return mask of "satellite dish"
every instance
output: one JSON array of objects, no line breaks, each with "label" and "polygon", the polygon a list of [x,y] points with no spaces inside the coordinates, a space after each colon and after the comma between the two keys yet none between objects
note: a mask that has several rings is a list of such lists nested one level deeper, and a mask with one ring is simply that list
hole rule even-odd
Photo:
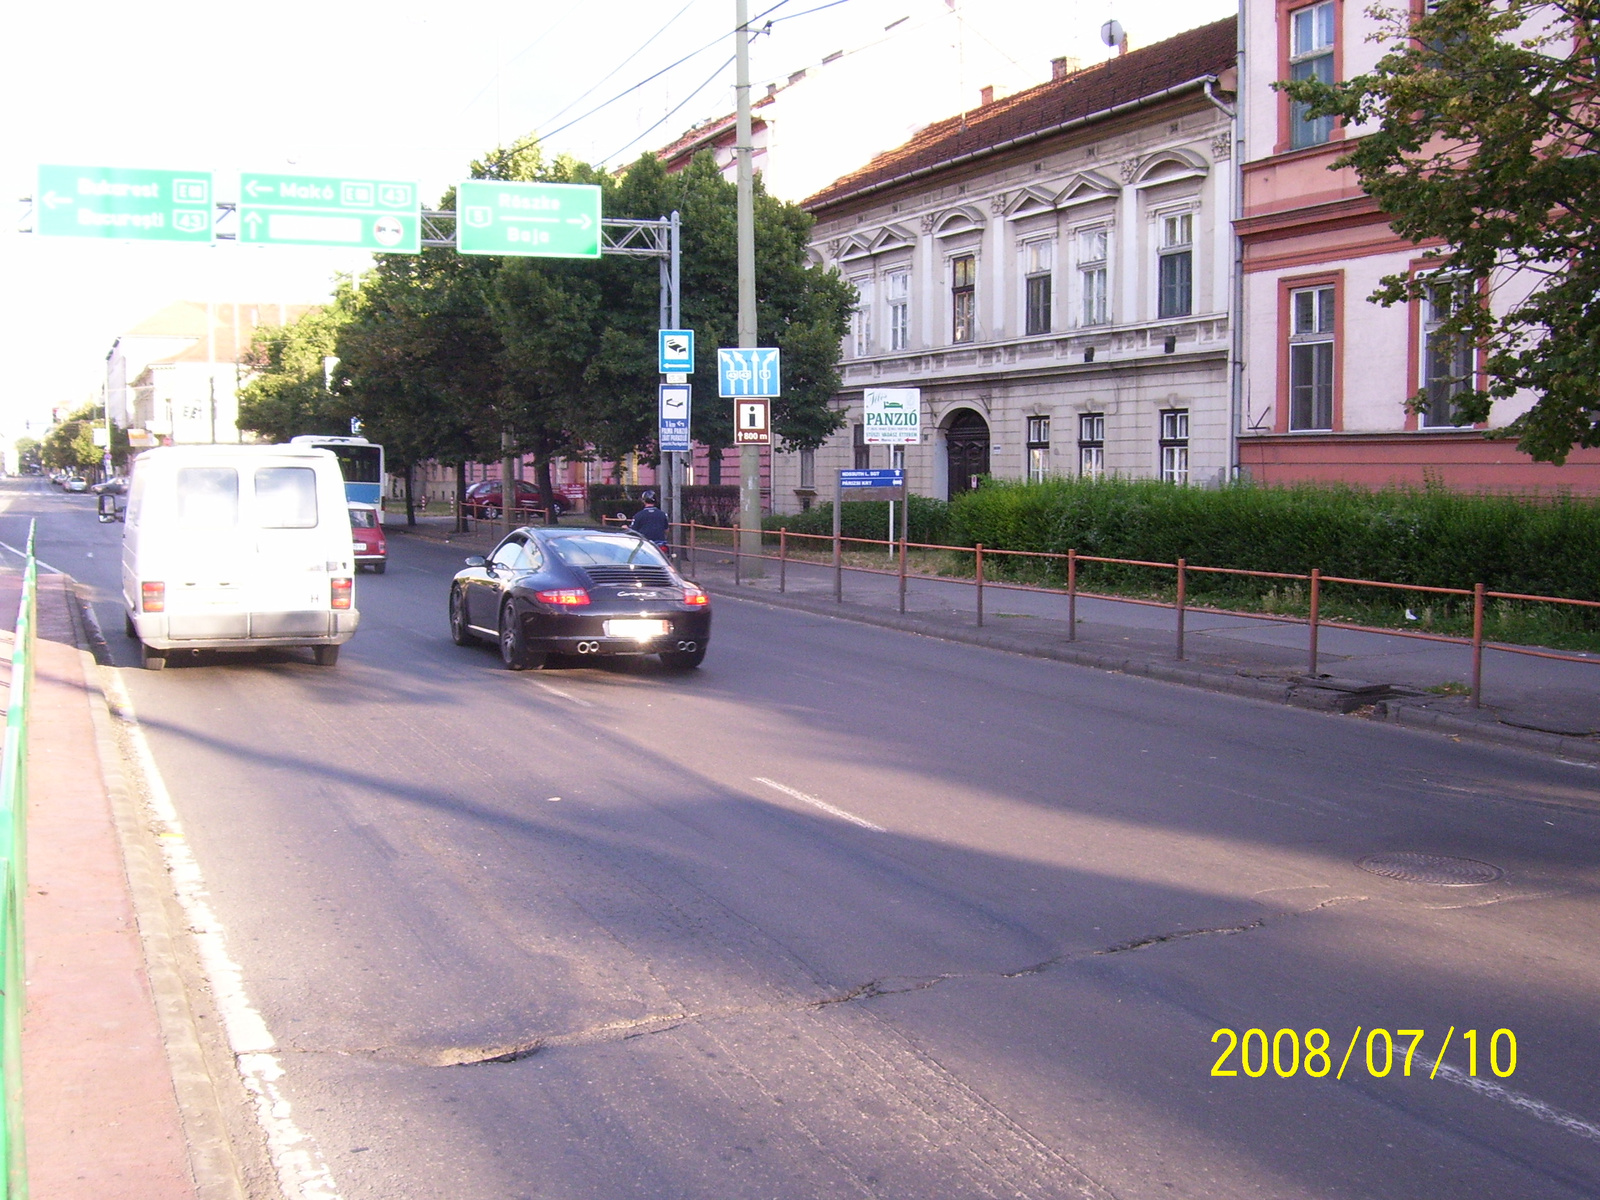
[{"label": "satellite dish", "polygon": [[1102,25],[1100,32],[1103,43],[1110,47],[1119,47],[1125,35],[1124,30],[1119,21],[1112,19]]}]

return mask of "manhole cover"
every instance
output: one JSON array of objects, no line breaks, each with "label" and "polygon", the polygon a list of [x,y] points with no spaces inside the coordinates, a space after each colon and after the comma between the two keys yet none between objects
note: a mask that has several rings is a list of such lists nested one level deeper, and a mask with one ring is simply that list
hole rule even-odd
[{"label": "manhole cover", "polygon": [[1502,878],[1504,871],[1490,864],[1465,858],[1415,852],[1385,852],[1364,857],[1355,864],[1367,872],[1389,879],[1446,886],[1472,886],[1490,883]]}]

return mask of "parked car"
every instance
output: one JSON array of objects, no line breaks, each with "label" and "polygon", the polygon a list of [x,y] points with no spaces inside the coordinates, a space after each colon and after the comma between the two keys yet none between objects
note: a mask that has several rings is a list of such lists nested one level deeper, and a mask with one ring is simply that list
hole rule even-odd
[{"label": "parked car", "polygon": [[664,665],[677,669],[696,669],[706,656],[711,620],[710,600],[705,590],[684,578],[652,544],[632,532],[524,526],[509,533],[487,559],[474,555],[454,578],[449,593],[449,626],[457,646],[482,638],[496,642],[506,666],[512,670],[539,669],[554,654],[588,657],[657,654]]},{"label": "parked car", "polygon": [[352,546],[358,571],[363,566],[368,566],[376,574],[384,574],[386,569],[386,538],[376,506],[351,501],[348,506],[352,531]]},{"label": "parked car", "polygon": [[[495,518],[500,515],[502,504],[502,486],[500,480],[483,480],[469,486],[463,496],[463,506],[468,515],[485,518]],[[518,509],[525,510],[543,509],[543,500],[538,487],[526,480],[517,480],[515,491]],[[575,506],[573,498],[557,487],[552,497],[555,514],[558,518]]]},{"label": "parked car", "polygon": [[84,493],[88,491],[89,487],[88,481],[80,477],[73,476],[64,480],[62,486],[64,491],[70,493]]},{"label": "parked car", "polygon": [[128,481],[126,476],[116,475],[91,486],[90,491],[97,495],[109,493],[115,495],[121,495],[127,493]]}]

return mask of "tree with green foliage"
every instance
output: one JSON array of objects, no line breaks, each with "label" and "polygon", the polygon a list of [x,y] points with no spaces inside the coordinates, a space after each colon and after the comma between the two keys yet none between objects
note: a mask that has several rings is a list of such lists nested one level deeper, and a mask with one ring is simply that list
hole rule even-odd
[{"label": "tree with green foliage", "polygon": [[353,284],[346,278],[338,280],[333,304],[312,309],[288,324],[258,327],[242,362],[251,375],[239,394],[238,426],[278,443],[303,434],[348,434],[350,415],[348,407],[330,384],[328,359],[335,356],[340,329],[349,321],[354,298]]},{"label": "tree with green foliage", "polygon": [[[1351,166],[1399,234],[1416,242],[1442,240],[1447,246],[1426,255],[1451,286],[1452,309],[1440,332],[1484,349],[1488,386],[1454,396],[1458,424],[1487,421],[1493,402],[1531,390],[1536,404],[1504,431],[1535,459],[1561,463],[1574,446],[1600,447],[1600,194],[1600,131],[1594,98],[1600,89],[1600,0],[1440,0],[1415,19],[1410,6],[1374,9],[1387,50],[1371,71],[1336,84],[1307,80],[1276,84],[1315,116],[1337,115],[1360,133],[1334,167]],[[1372,299],[1385,305],[1424,299],[1441,276],[1387,276]]]},{"label": "tree with green foliage", "polygon": [[[513,454],[531,454],[548,504],[550,459],[595,453],[618,460],[629,452],[655,453],[660,268],[655,260],[608,256],[596,261],[458,255],[452,250],[425,250],[420,256],[380,255],[376,269],[361,280],[336,340],[342,401],[396,460],[491,461],[501,452],[503,434]],[[533,143],[495,151],[470,166],[474,178],[600,185],[606,216],[656,218],[678,209],[682,214],[682,321],[697,331],[701,378],[715,378],[715,348],[736,343],[735,188],[724,180],[707,154],[679,175],[668,175],[653,156],[644,157],[619,179],[564,157],[547,162]],[[828,403],[838,383],[837,354],[854,296],[837,274],[806,266],[809,215],[760,193],[757,202],[757,281],[763,342],[784,348],[786,393],[774,404],[775,431],[789,448],[815,447],[837,428],[839,418]],[[696,407],[694,435],[716,449],[732,443],[732,404],[704,395]],[[454,194],[445,195],[440,208],[453,207]]]},{"label": "tree with green foliage", "polygon": [[[48,431],[39,448],[39,457],[45,467],[55,469],[92,470],[102,465],[105,449],[94,442],[96,431],[105,428],[105,408],[99,405],[87,404],[75,410]],[[113,464],[126,462],[129,452],[129,445],[126,430],[113,424],[111,440],[111,455]]]},{"label": "tree with green foliage", "polygon": [[41,455],[41,444],[38,439],[26,436],[17,439],[14,445],[20,471],[26,473],[44,464]]}]

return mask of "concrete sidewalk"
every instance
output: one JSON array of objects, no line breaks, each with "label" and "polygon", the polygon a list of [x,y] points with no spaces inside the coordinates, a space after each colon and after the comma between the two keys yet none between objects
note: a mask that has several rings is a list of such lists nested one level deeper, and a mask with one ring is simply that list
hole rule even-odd
[{"label": "concrete sidewalk", "polygon": [[[23,1032],[23,1072],[26,1149],[32,1195],[42,1200],[184,1200],[198,1196],[168,1057],[101,758],[93,704],[103,704],[92,658],[82,651],[78,603],[66,576],[40,572],[35,675],[29,746],[28,887],[25,909],[26,1008]],[[22,579],[10,563],[0,574],[0,610],[8,627],[14,624]]]},{"label": "concrete sidewalk", "polygon": [[[714,593],[1018,653],[1331,712],[1346,713],[1600,763],[1600,654],[1571,663],[1486,649],[1484,654],[1482,707],[1474,709],[1463,691],[1472,678],[1471,647],[1385,634],[1321,627],[1317,675],[1310,675],[1306,623],[1192,609],[1186,612],[1183,660],[1177,658],[1176,615],[1172,607],[1079,597],[1073,638],[1064,594],[985,585],[983,627],[978,625],[973,582],[919,577],[908,578],[906,613],[898,612],[898,579],[893,573],[844,572],[842,604],[835,602],[832,566],[788,561],[781,575],[777,561],[760,563],[764,575],[751,579],[747,560],[739,583],[730,553],[702,550],[685,570]],[[391,521],[389,534],[447,541],[466,554],[485,553],[498,541],[498,528],[456,533],[450,518],[424,518],[414,527]]]}]

